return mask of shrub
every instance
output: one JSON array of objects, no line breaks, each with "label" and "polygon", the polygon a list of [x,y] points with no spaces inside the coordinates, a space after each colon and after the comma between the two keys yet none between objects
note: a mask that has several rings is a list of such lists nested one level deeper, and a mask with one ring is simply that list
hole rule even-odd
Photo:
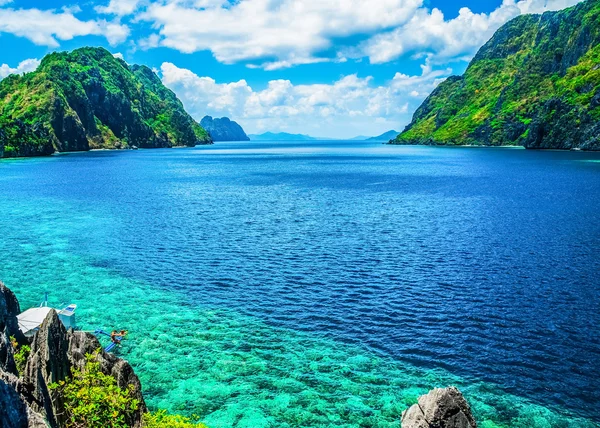
[{"label": "shrub", "polygon": [[15,352],[14,353],[14,359],[16,364],[17,370],[20,375],[24,371],[26,364],[27,360],[31,350],[30,346],[26,345],[19,345],[14,336],[11,336],[10,339]]},{"label": "shrub", "polygon": [[164,410],[160,410],[153,413],[148,413],[144,415],[144,420],[143,427],[146,428],[208,428],[203,423],[193,423],[190,418],[178,415],[170,415]]},{"label": "shrub", "polygon": [[96,360],[97,352],[92,355],[86,355],[86,363],[83,370],[73,369],[71,378],[61,382],[50,385],[50,389],[59,393],[64,399],[67,421],[65,427],[70,428],[99,427],[108,428],[125,428],[129,426],[126,421],[131,417],[138,408],[139,402],[133,396],[133,385],[124,390],[116,385],[116,380],[111,376],[103,374],[100,367],[100,363]]}]

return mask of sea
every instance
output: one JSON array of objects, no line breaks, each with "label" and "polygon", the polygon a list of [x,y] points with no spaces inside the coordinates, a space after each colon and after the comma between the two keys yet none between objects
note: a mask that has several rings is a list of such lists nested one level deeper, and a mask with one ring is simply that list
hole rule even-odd
[{"label": "sea", "polygon": [[312,141],[308,142],[234,142],[180,149],[68,153],[42,158],[0,160],[0,279],[17,294],[23,310],[40,304],[46,291],[53,307],[77,303],[77,323],[84,331],[126,329],[130,332],[117,354],[131,362],[142,382],[147,405],[199,419],[211,427],[399,427],[402,412],[433,387],[458,386],[470,403],[480,427],[599,427],[600,415],[600,153],[525,150],[518,148],[467,148],[392,146],[369,142]]}]

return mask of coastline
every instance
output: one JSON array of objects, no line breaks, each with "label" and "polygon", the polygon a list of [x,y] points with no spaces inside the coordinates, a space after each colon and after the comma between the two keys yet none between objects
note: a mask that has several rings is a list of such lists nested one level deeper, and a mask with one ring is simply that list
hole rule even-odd
[{"label": "coastline", "polygon": [[22,156],[0,157],[0,161],[7,159],[17,159],[40,158],[47,158],[49,157],[67,155],[76,153],[99,152],[114,152],[125,151],[148,150],[171,149],[180,149],[193,148],[199,146],[207,146],[214,145],[214,142],[198,144],[191,146],[181,145],[169,147],[140,148],[123,148],[115,149],[101,148],[85,150],[73,151],[64,151],[62,152],[56,151],[50,154],[44,154],[32,156]]}]

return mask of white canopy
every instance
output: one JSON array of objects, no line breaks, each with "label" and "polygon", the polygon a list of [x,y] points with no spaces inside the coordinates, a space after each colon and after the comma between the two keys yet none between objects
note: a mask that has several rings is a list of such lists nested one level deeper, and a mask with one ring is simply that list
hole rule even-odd
[{"label": "white canopy", "polygon": [[23,334],[28,335],[33,333],[35,329],[39,328],[48,314],[53,308],[47,307],[35,307],[27,310],[17,316],[18,320],[19,327]]}]

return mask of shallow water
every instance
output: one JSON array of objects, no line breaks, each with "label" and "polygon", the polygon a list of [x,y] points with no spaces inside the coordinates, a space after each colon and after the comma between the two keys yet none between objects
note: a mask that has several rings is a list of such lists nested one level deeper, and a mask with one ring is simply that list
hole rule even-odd
[{"label": "shallow water", "polygon": [[132,333],[122,351],[141,375],[149,405],[198,416],[212,427],[309,426],[398,426],[400,412],[431,387],[455,384],[464,389],[483,427],[593,427],[600,419],[596,382],[600,348],[599,258],[600,155],[506,149],[464,149],[384,146],[374,143],[226,143],[192,149],[71,154],[42,159],[0,161],[0,192],[5,208],[0,219],[2,262],[0,276],[18,295],[24,307],[37,304],[47,289],[54,303],[77,302],[79,323],[85,328],[128,328]]}]

